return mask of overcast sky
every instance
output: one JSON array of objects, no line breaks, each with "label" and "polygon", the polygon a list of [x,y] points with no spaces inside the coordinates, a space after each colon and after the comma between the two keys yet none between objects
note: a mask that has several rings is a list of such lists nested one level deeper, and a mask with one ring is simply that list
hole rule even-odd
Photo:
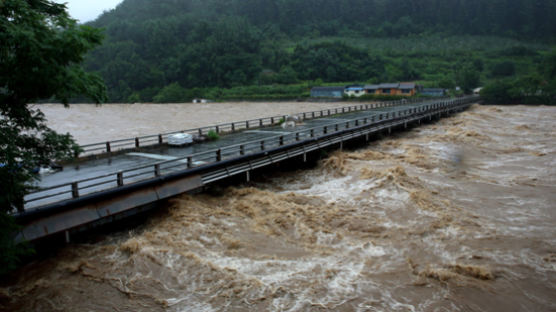
[{"label": "overcast sky", "polygon": [[61,3],[67,3],[68,10],[70,15],[74,18],[78,20],[82,23],[90,21],[94,19],[100,15],[103,11],[112,9],[116,7],[122,0],[53,0],[54,2]]}]

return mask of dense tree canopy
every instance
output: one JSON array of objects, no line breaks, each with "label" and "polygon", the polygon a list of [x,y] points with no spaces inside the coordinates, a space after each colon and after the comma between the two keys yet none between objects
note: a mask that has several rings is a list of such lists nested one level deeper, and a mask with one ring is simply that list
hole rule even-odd
[{"label": "dense tree canopy", "polygon": [[[274,83],[294,83],[299,80],[318,79],[325,81],[337,81],[412,80],[430,78],[440,81],[444,77],[426,77],[422,74],[427,68],[418,68],[414,61],[406,59],[388,63],[373,51],[336,42],[337,38],[405,38],[413,36],[422,41],[433,34],[441,34],[447,36],[492,35],[531,40],[553,40],[556,33],[556,2],[549,0],[494,0],[490,1],[428,0],[177,0],[125,0],[115,9],[101,16],[91,24],[106,29],[107,41],[87,57],[87,68],[98,72],[106,81],[111,101],[141,100],[150,102],[166,86],[176,83],[182,88],[228,87]],[[519,48],[513,54],[535,52],[524,48]],[[317,40],[324,37],[331,38],[328,43]],[[459,79],[453,76],[444,81]]]},{"label": "dense tree canopy", "polygon": [[11,267],[16,253],[11,245],[10,232],[14,227],[6,224],[11,221],[6,213],[22,209],[24,195],[30,189],[29,180],[37,178],[36,169],[52,161],[74,156],[78,149],[69,134],[63,135],[54,132],[46,126],[43,113],[28,104],[43,99],[54,97],[66,104],[73,96],[84,95],[97,102],[105,100],[105,88],[99,76],[85,72],[79,65],[85,53],[101,42],[102,37],[99,31],[87,26],[77,26],[76,21],[69,18],[64,6],[44,0],[3,0],[0,4],[0,191],[0,249],[4,254],[0,258],[0,272]]}]

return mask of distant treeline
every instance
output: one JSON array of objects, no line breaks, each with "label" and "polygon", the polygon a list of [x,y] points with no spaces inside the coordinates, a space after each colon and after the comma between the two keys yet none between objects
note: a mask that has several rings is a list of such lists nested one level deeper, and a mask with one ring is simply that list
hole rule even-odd
[{"label": "distant treeline", "polygon": [[[529,70],[541,57],[535,48],[529,48],[531,39],[544,44],[553,42],[556,31],[556,2],[549,0],[493,0],[489,1],[429,0],[201,0],[125,0],[116,9],[106,13],[90,24],[105,28],[105,43],[87,57],[86,67],[101,74],[107,85],[111,102],[188,100],[194,97],[229,99],[241,96],[245,99],[264,98],[261,85],[294,84],[282,92],[268,93],[269,98],[282,99],[306,96],[308,89],[301,90],[298,86],[321,82],[367,82],[423,80],[436,86],[450,87],[467,83],[471,87],[478,84],[481,78],[496,75],[497,58],[512,63],[513,74]],[[461,41],[473,40],[477,34],[488,48],[480,51],[445,49],[451,39],[461,37]],[[400,50],[379,47],[371,38],[387,41],[391,38],[408,43],[409,49]],[[510,46],[497,44],[511,40],[521,43]],[[505,75],[503,67],[499,74]]]}]

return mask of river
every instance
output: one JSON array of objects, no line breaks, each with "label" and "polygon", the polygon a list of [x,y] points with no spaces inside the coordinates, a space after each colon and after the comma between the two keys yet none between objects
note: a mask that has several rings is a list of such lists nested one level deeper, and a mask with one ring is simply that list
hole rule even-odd
[{"label": "river", "polygon": [[[138,228],[113,234],[95,242],[68,245],[51,257],[26,265],[0,286],[0,308],[5,311],[411,311],[556,311],[556,107],[486,106],[473,105],[469,110],[454,116],[376,141],[361,149],[334,152],[312,169],[278,173],[265,180],[194,195],[184,195],[170,201],[168,208]],[[196,116],[180,116],[188,127],[196,125]],[[92,125],[80,125],[87,129],[106,123],[103,117]],[[157,120],[156,125],[171,123],[166,120]]]}]

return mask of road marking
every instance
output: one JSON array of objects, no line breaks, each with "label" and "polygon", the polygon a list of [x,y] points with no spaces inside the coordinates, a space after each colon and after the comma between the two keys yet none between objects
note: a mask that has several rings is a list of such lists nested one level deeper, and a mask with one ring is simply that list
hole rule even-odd
[{"label": "road marking", "polygon": [[144,153],[138,153],[132,152],[134,153],[127,153],[127,155],[131,156],[135,156],[149,158],[159,160],[174,160],[178,158],[178,157],[171,156],[165,155],[156,154]]},{"label": "road marking", "polygon": [[312,120],[313,121],[329,121],[344,122],[354,120],[352,119],[348,119],[332,118],[317,118]]},{"label": "road marking", "polygon": [[[178,159],[178,157],[157,154],[145,153],[137,153],[133,152],[131,153],[127,153],[128,156],[133,156],[142,157],[159,160],[169,161]],[[195,166],[206,164],[206,162],[204,161],[194,161],[191,163]],[[182,163],[187,163],[187,159],[185,158],[186,159],[180,159],[176,161]]]},{"label": "road marking", "polygon": [[292,133],[293,132],[278,131],[274,131],[256,130],[251,130],[247,131],[243,131],[246,133],[264,133],[275,134],[279,134],[288,135]]}]

